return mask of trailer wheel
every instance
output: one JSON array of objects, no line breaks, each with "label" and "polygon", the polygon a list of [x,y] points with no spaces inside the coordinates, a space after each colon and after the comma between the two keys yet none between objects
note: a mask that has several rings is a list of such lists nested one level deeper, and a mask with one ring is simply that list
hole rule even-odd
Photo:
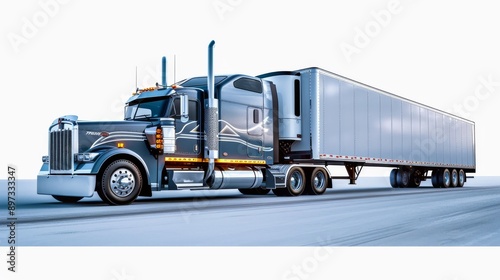
[{"label": "trailer wheel", "polygon": [[273,193],[278,196],[299,196],[304,192],[305,188],[305,174],[301,167],[292,167],[289,171],[286,180],[286,184],[285,188],[273,189]]},{"label": "trailer wheel", "polygon": [[413,188],[417,188],[419,187],[421,183],[421,179],[419,177],[412,174],[410,175],[410,179],[409,186],[407,187]]},{"label": "trailer wheel", "polygon": [[410,173],[407,171],[401,170],[400,168],[397,173],[397,183],[400,188],[406,188],[410,186]]},{"label": "trailer wheel", "polygon": [[241,192],[240,193],[247,195],[265,195],[269,193],[270,191],[270,189],[267,189],[259,187],[260,188],[246,189],[237,189]]},{"label": "trailer wheel", "polygon": [[435,188],[440,188],[441,186],[439,182],[439,175],[441,171],[438,169],[436,169],[432,171],[431,179],[432,183],[432,186]]},{"label": "trailer wheel", "polygon": [[451,187],[457,187],[459,183],[458,172],[456,169],[453,169],[451,172]]},{"label": "trailer wheel", "polygon": [[392,171],[391,169],[390,178],[390,183],[393,188],[399,188],[399,186],[397,182],[397,177],[398,169],[393,169]]},{"label": "trailer wheel", "polygon": [[310,180],[309,181],[306,187],[306,192],[309,194],[316,195],[320,195],[324,193],[328,187],[329,183],[329,178],[327,173],[324,168],[315,168],[311,174]]},{"label": "trailer wheel", "polygon": [[140,192],[142,185],[142,176],[140,171],[134,163],[128,160],[120,159],[112,162],[106,167],[102,174],[100,184],[97,188],[97,191],[101,199],[105,202],[111,205],[123,205],[132,203],[136,199]]},{"label": "trailer wheel", "polygon": [[457,187],[463,187],[465,183],[466,177],[465,171],[462,169],[461,168],[458,172],[458,183]]},{"label": "trailer wheel", "polygon": [[415,170],[414,172],[410,174],[410,180],[409,187],[416,188],[417,188],[421,185],[422,177],[422,172],[421,174],[420,170]]},{"label": "trailer wheel", "polygon": [[64,196],[52,195],[53,198],[61,202],[66,203],[75,203],[81,200],[84,197],[82,197]]},{"label": "trailer wheel", "polygon": [[441,171],[439,175],[439,185],[442,187],[446,188],[450,187],[451,183],[451,175],[449,169],[445,169]]}]

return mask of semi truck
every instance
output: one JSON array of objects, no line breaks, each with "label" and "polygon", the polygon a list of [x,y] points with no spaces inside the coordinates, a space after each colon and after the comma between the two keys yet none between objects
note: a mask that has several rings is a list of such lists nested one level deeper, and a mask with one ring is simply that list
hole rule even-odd
[{"label": "semi truck", "polygon": [[[332,186],[332,180],[345,179],[354,185],[364,167],[383,167],[391,169],[388,182],[394,188],[419,187],[422,181],[430,179],[434,188],[463,187],[469,174],[476,172],[474,122],[316,67],[290,71],[277,71],[255,76],[239,74],[213,75],[214,40],[208,46],[208,76],[188,78],[168,86],[166,79],[166,57],[162,58],[162,81],[151,88],[137,89],[125,104],[123,121],[85,121],[72,114],[56,118],[48,128],[48,155],[42,157],[42,165],[37,178],[37,194],[50,195],[62,202],[73,203],[97,193],[102,200],[111,205],[131,204],[138,196],[152,196],[153,191],[180,190],[206,190],[237,189],[244,194],[264,195],[271,191],[278,196],[321,195]],[[334,166],[345,167],[345,173],[332,172]]]}]

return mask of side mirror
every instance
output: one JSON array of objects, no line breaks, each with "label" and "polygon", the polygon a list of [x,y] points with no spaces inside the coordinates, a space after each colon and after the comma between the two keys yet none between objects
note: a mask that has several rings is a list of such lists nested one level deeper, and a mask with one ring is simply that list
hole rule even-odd
[{"label": "side mirror", "polygon": [[189,119],[189,99],[187,95],[186,94],[182,94],[181,96],[180,94],[180,114],[181,118],[180,119],[182,123],[186,123]]}]

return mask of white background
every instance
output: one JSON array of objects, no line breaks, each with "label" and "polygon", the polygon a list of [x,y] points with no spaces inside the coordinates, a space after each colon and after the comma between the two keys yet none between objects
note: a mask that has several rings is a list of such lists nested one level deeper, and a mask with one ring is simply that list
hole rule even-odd
[{"label": "white background", "polygon": [[[47,129],[51,122],[61,115],[74,114],[85,120],[118,120],[123,118],[123,104],[135,89],[135,70],[137,66],[139,87],[152,86],[161,79],[161,56],[168,57],[169,83],[173,82],[173,58],[176,57],[176,80],[206,74],[207,43],[215,39],[215,74],[240,73],[253,75],[280,70],[294,70],[314,65],[422,103],[471,119],[476,123],[477,175],[497,175],[498,138],[494,125],[499,118],[500,90],[500,43],[498,32],[500,21],[498,10],[492,1],[420,1],[398,0],[358,1],[296,1],[209,0],[205,1],[141,1],[130,2],[106,1],[39,0],[2,2],[0,10],[1,57],[0,70],[2,105],[0,112],[2,138],[0,167],[12,163],[18,166],[20,178],[35,178],[41,164],[41,157],[47,154]],[[477,96],[476,89],[482,86],[481,78],[498,83],[488,91],[483,88]],[[349,56],[341,49],[347,44],[358,51]],[[0,178],[7,177],[4,171]]]},{"label": "white background", "polygon": [[[161,56],[168,56],[169,83],[173,82],[173,58],[176,57],[176,80],[206,74],[206,48],[211,39],[215,40],[215,74],[240,73],[253,75],[280,70],[292,70],[312,66],[317,66],[422,103],[465,117],[476,122],[477,162],[477,175],[497,175],[498,139],[494,124],[499,118],[500,82],[500,42],[497,28],[500,24],[498,10],[492,1],[418,1],[400,0],[356,1],[290,1],[209,0],[205,1],[139,1],[133,2],[103,1],[39,0],[2,2],[0,12],[1,53],[0,64],[3,104],[0,115],[3,140],[0,150],[0,167],[11,163],[18,166],[20,178],[35,178],[41,164],[41,157],[47,154],[47,128],[54,119],[62,115],[74,114],[85,120],[118,120],[123,118],[123,105],[135,88],[135,70],[137,66],[139,87],[151,86],[160,79]],[[481,87],[481,79],[494,81],[489,91]],[[348,55],[341,49],[347,45],[357,52]],[[0,179],[7,175],[0,172]]]},{"label": "white background", "polygon": [[[402,0],[338,1],[193,0],[189,1],[86,1],[26,0],[22,1],[2,1],[0,5],[0,73],[2,105],[0,112],[2,144],[0,150],[0,167],[14,164],[18,167],[20,179],[34,179],[41,164],[41,157],[47,153],[47,128],[54,119],[62,115],[74,114],[85,120],[117,120],[123,117],[123,103],[135,89],[135,70],[137,66],[139,87],[151,86],[160,81],[161,57],[165,55],[169,61],[168,83],[173,82],[173,56],[177,60],[176,80],[206,74],[206,48],[211,39],[215,40],[215,74],[240,73],[253,75],[280,70],[292,70],[316,66],[434,107],[469,118],[476,122],[477,175],[498,175],[498,135],[497,122],[500,118],[500,84],[476,93],[483,86],[481,79],[500,81],[500,21],[499,10],[494,1],[458,1]],[[123,266],[136,279],[149,279],[152,272],[160,279],[174,278],[167,271],[176,271],[175,279],[187,279],[178,276],[180,267],[190,276],[217,278],[243,277],[279,279],[294,265],[307,261],[313,249],[262,250],[257,252],[239,251],[217,254],[218,249],[192,259],[186,255],[178,258],[175,252],[162,251],[165,263],[154,257],[155,250],[134,250],[134,256],[128,258],[118,249],[101,254],[101,249],[83,253],[84,259],[78,259],[79,253],[70,254],[74,259],[63,258],[64,252],[41,248],[24,252],[24,263],[20,264],[25,273],[50,270],[69,273],[80,268],[86,272],[77,279],[88,279],[94,262],[84,262],[96,256],[96,279],[118,279]],[[341,275],[345,279],[381,278],[394,279],[488,279],[493,269],[485,256],[488,249],[459,254],[438,249],[434,251],[396,250],[386,255],[381,249],[367,255],[341,249],[337,257],[331,259],[307,279],[334,278]],[[340,48],[348,44],[358,51],[350,56]],[[203,265],[201,270],[193,269],[204,259],[210,259],[211,266]],[[430,270],[416,267],[423,262]],[[184,264],[192,260],[194,264],[188,267],[176,263]],[[0,172],[0,178],[6,178],[7,172]],[[253,269],[262,268],[264,272],[260,274]],[[221,258],[220,263],[209,258]]]}]

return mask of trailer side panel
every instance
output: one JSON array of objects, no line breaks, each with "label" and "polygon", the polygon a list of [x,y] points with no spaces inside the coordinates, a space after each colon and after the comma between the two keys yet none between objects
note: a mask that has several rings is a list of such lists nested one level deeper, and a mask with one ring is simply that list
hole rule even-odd
[{"label": "trailer side panel", "polygon": [[[308,124],[303,130],[303,141],[309,133],[311,141],[312,159],[343,162],[348,161],[362,162],[368,165],[445,167],[453,167],[475,170],[474,123],[447,113],[334,74],[318,68],[300,70],[302,80],[303,112],[303,122]],[[299,144],[303,150],[306,141]]]}]

